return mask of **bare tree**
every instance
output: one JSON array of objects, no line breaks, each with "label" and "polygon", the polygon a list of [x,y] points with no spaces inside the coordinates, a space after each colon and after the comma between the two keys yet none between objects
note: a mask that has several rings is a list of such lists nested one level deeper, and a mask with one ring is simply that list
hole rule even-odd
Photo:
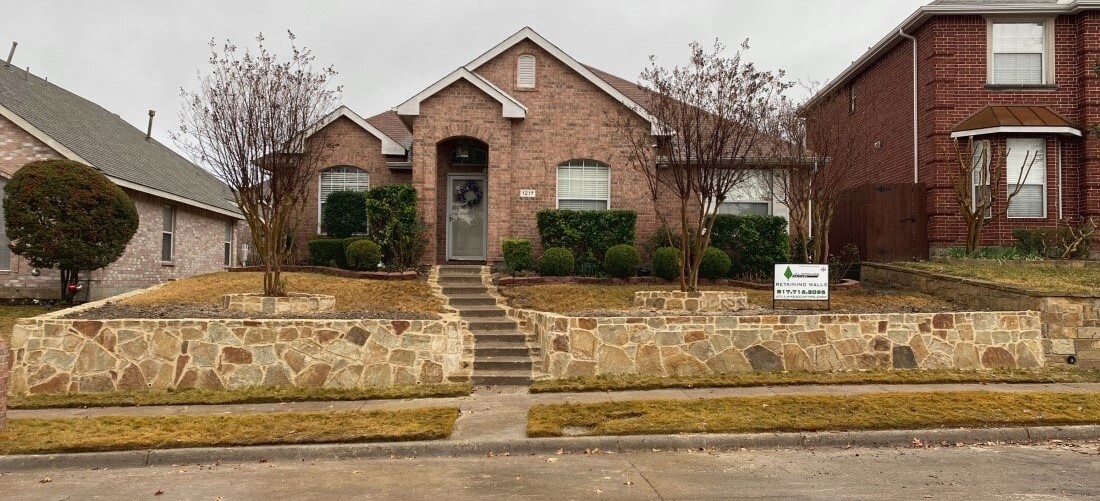
[{"label": "bare tree", "polygon": [[[971,137],[963,141],[955,138],[952,143],[955,155],[957,176],[954,187],[956,202],[967,229],[966,251],[969,255],[978,249],[983,228],[991,221],[998,219],[1006,214],[1013,198],[1020,192],[1029,174],[1039,155],[1026,154],[1022,162],[1019,174],[1015,179],[1006,179],[1008,175],[1007,164],[1010,151],[997,141],[976,141]],[[1001,196],[999,188],[1006,185],[1004,203],[998,203]]]},{"label": "bare tree", "polygon": [[724,46],[716,40],[710,53],[699,44],[691,43],[689,65],[668,69],[661,67],[651,56],[651,66],[641,73],[641,86],[648,95],[643,109],[633,111],[651,116],[656,134],[648,127],[639,127],[637,118],[621,112],[615,120],[615,129],[629,142],[631,165],[645,177],[659,221],[667,226],[669,222],[659,202],[669,196],[675,197],[678,207],[681,259],[680,290],[695,291],[698,285],[698,273],[705,250],[709,245],[714,218],[729,192],[742,183],[750,171],[760,166],[767,138],[759,126],[772,113],[787,85],[782,80],[783,73],[758,70],[753,63],[743,60],[743,52],[749,48],[746,41],[730,58],[724,55]]},{"label": "bare tree", "polygon": [[211,40],[210,72],[202,78],[197,92],[181,91],[182,105],[180,133],[175,135],[176,142],[200,163],[210,167],[229,187],[249,227],[252,243],[264,266],[264,296],[285,295],[280,269],[291,252],[288,238],[301,221],[301,210],[321,157],[331,145],[322,137],[309,137],[308,131],[335,105],[340,88],[329,88],[335,73],[332,67],[314,69],[312,52],[296,45],[294,35],[288,31],[292,54],[288,60],[282,60],[266,48],[262,34],[257,37],[258,49],[241,51],[229,41],[220,47]]},{"label": "bare tree", "polygon": [[830,120],[822,107],[809,108],[784,100],[769,121],[767,131],[777,139],[772,155],[780,173],[775,178],[773,189],[775,198],[788,209],[793,245],[797,246],[797,254],[804,256],[807,262],[827,263],[830,255],[829,236],[837,205],[845,189],[852,185],[854,176],[867,147],[865,138],[852,129],[852,120]]}]

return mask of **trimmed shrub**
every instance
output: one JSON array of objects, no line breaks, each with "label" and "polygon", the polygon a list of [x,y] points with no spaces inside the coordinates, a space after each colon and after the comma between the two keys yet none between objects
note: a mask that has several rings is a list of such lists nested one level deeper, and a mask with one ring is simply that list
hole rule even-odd
[{"label": "trimmed shrub", "polygon": [[608,274],[615,278],[627,278],[635,276],[640,262],[639,254],[634,246],[624,244],[611,247],[605,254],[604,263],[604,268]]},{"label": "trimmed shrub", "polygon": [[366,193],[350,191],[338,191],[327,195],[322,213],[321,225],[323,233],[332,238],[346,238],[352,235],[365,233],[367,229],[366,210]]},{"label": "trimmed shrub", "polygon": [[378,244],[368,239],[361,239],[353,242],[347,247],[346,254],[347,266],[352,269],[367,271],[372,271],[377,269],[378,264],[382,259],[382,254],[381,249]]},{"label": "trimmed shrub", "polygon": [[[419,236],[420,227],[416,204],[417,192],[411,185],[401,184],[399,185],[386,185],[375,187],[366,193],[366,207],[368,234],[383,250],[383,258],[386,263],[394,261],[397,246],[401,245],[400,242],[412,236]],[[421,256],[416,256],[417,262]]]},{"label": "trimmed shrub", "polygon": [[700,278],[715,279],[723,278],[729,273],[732,266],[732,261],[728,254],[724,251],[715,247],[708,247],[703,255],[699,271]]},{"label": "trimmed shrub", "polygon": [[789,261],[790,251],[786,219],[778,216],[750,216],[718,215],[714,222],[711,238],[711,245],[726,252],[731,257],[732,265],[730,275],[734,277],[771,277],[775,264]]},{"label": "trimmed shrub", "polygon": [[533,247],[531,241],[527,239],[505,239],[502,244],[503,255],[508,271],[513,273],[526,271],[532,269],[534,264],[533,251]]},{"label": "trimmed shrub", "polygon": [[568,249],[560,247],[554,247],[545,250],[538,263],[539,273],[545,276],[569,276],[573,273],[575,265],[574,254]]},{"label": "trimmed shrub", "polygon": [[621,210],[595,211],[547,210],[537,213],[537,226],[543,248],[563,247],[571,250],[576,259],[578,269],[598,271],[602,265],[607,250],[615,245],[626,244],[634,244],[635,238],[636,212]]},{"label": "trimmed shrub", "polygon": [[680,274],[680,260],[681,252],[677,249],[673,247],[661,247],[653,252],[653,272],[655,276],[668,280],[673,280],[679,278]]},{"label": "trimmed shrub", "polygon": [[342,239],[344,249],[345,257],[347,252],[348,247],[353,243],[357,241],[364,240],[373,240],[367,236],[354,236]]},{"label": "trimmed shrub", "polygon": [[345,245],[343,239],[330,239],[323,238],[311,240],[307,244],[311,264],[317,266],[324,266],[346,268],[345,253]]}]

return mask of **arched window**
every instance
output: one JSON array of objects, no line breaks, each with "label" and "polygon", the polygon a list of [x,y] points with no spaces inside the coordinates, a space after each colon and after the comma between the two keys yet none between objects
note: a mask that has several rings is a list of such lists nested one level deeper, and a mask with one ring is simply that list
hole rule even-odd
[{"label": "arched window", "polygon": [[351,166],[336,166],[324,170],[320,173],[318,196],[318,231],[320,231],[320,223],[324,205],[328,196],[336,191],[353,191],[364,192],[370,190],[370,176],[367,171]]},{"label": "arched window", "polygon": [[608,210],[610,206],[610,167],[606,164],[594,160],[574,159],[560,164],[557,168],[557,205],[559,209],[578,210]]},{"label": "arched window", "polygon": [[536,60],[534,56],[529,54],[522,54],[517,59],[517,88],[534,88],[536,81]]}]

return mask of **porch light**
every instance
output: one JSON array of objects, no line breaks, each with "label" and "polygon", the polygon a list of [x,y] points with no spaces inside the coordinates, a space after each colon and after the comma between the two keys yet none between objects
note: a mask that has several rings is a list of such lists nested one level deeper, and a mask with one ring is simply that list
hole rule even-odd
[{"label": "porch light", "polygon": [[464,146],[460,146],[456,149],[455,156],[458,159],[462,159],[464,160],[469,158],[469,150]]}]

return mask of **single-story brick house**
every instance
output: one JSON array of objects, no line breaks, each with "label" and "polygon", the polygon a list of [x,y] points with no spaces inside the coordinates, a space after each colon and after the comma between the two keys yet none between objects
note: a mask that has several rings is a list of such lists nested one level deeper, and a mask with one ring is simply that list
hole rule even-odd
[{"label": "single-story brick house", "polygon": [[[981,245],[1012,245],[1015,228],[1053,228],[1061,222],[1100,217],[1100,143],[1089,128],[1100,122],[1100,81],[1094,72],[1100,56],[1100,5],[1082,0],[936,0],[920,8],[890,31],[814,97],[811,103],[824,108],[831,122],[844,124],[870,146],[858,176],[854,176],[853,183],[918,183],[926,188],[927,241],[932,255],[966,243],[966,223],[958,211],[955,187],[959,173],[953,142],[999,145],[1000,151],[1009,150],[1007,162],[999,162],[1002,182],[989,188],[999,195],[995,212],[1006,214],[988,222],[982,234]],[[1006,206],[1007,193],[1020,181],[1020,193]],[[972,194],[983,190],[980,177],[971,182]],[[1025,170],[1025,159],[1039,159]]]},{"label": "single-story brick house", "polygon": [[[508,238],[529,238],[538,245],[536,212],[555,208],[585,210],[627,209],[638,213],[637,238],[641,245],[659,228],[656,212],[650,201],[644,176],[631,167],[627,145],[608,120],[623,110],[642,110],[636,116],[638,127],[653,127],[645,113],[646,92],[630,81],[582,64],[530,28],[526,27],[392,109],[365,119],[346,107],[337,108],[312,133],[326,135],[335,143],[320,169],[295,240],[301,244],[319,234],[319,220],[324,197],[336,190],[364,190],[381,184],[410,183],[418,190],[420,213],[426,217],[432,232],[426,262],[501,262],[501,241]],[[722,206],[721,212],[786,216],[786,209],[771,196],[769,171],[761,171]],[[456,201],[458,193],[477,202]],[[675,219],[671,199],[666,214]]]},{"label": "single-story brick house", "polygon": [[[92,272],[87,297],[91,300],[101,298],[171,280],[225,269],[237,260],[235,237],[241,216],[227,187],[210,173],[192,163],[106,109],[15,66],[0,64],[0,186],[24,165],[32,161],[63,158],[83,162],[98,169],[132,198],[139,214],[139,228],[120,259],[104,269]],[[55,270],[43,270],[36,277],[26,261],[10,252],[4,226],[0,223],[0,297],[56,299],[59,295],[58,275]]]}]

